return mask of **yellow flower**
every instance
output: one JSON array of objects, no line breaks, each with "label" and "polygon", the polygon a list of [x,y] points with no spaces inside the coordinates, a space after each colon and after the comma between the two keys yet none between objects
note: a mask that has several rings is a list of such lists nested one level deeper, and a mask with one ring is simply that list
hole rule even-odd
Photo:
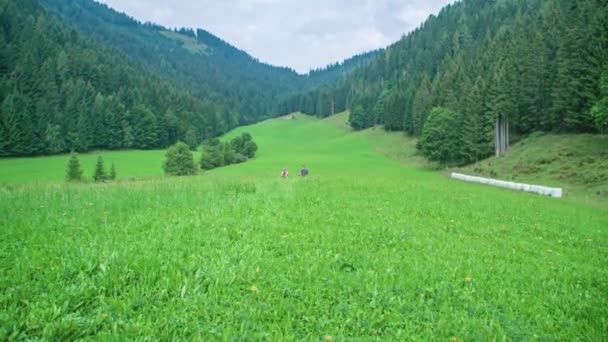
[{"label": "yellow flower", "polygon": [[324,335],[324,340],[328,341],[332,341],[333,338],[331,337],[333,336],[327,335],[325,337]]},{"label": "yellow flower", "polygon": [[547,253],[552,253],[553,252],[550,248],[549,250],[548,248]]},{"label": "yellow flower", "polygon": [[253,284],[250,288],[250,292],[251,291],[255,293],[256,293],[258,292],[258,288],[254,285]]},{"label": "yellow flower", "polygon": [[465,281],[467,282],[471,282],[472,280],[472,278],[470,277],[465,277]]}]

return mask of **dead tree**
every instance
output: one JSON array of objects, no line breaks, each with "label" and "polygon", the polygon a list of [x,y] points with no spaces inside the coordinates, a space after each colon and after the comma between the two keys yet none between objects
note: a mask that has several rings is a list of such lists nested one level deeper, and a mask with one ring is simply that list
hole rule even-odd
[{"label": "dead tree", "polygon": [[507,117],[503,115],[499,115],[496,119],[495,130],[495,146],[496,156],[499,156],[505,153],[509,148],[509,125]]}]

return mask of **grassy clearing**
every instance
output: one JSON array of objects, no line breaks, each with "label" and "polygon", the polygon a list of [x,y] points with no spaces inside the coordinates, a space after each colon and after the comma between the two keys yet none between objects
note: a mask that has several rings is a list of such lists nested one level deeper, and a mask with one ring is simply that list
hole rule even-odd
[{"label": "grassy clearing", "polygon": [[505,156],[491,158],[459,170],[471,174],[496,178],[564,188],[565,196],[575,198],[592,203],[608,203],[608,135],[550,135],[534,134],[515,145]]},{"label": "grassy clearing", "polygon": [[177,41],[181,42],[183,47],[191,53],[194,54],[209,55],[208,46],[207,46],[196,39],[176,32],[170,31],[161,31],[160,33],[169,38]]},{"label": "grassy clearing", "polygon": [[[84,178],[92,179],[98,156],[102,156],[107,170],[114,162],[119,178],[135,178],[158,177],[163,175],[162,164],[165,158],[165,150],[154,150],[152,151],[103,151],[95,153],[83,154],[78,155]],[[65,181],[69,155],[52,156],[28,158],[8,158],[0,159],[0,184],[31,183],[60,182]]]},{"label": "grassy clearing", "polygon": [[[272,120],[232,132],[229,136],[250,131],[261,150],[254,161],[206,172],[197,177],[86,185],[52,184],[0,189],[0,288],[0,339],[35,338],[60,339],[87,338],[112,339],[293,340],[389,340],[543,340],[603,340],[608,329],[608,212],[582,203],[451,181],[438,173],[411,168],[377,154],[378,142],[366,138],[374,132],[351,133],[333,123],[297,115],[295,120]],[[280,168],[288,166],[293,176],[303,162],[310,168],[311,177],[279,179]]]}]

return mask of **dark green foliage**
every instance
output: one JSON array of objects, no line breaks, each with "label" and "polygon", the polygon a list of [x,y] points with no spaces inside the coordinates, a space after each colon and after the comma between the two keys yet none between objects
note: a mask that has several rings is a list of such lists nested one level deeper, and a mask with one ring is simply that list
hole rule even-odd
[{"label": "dark green foliage", "polygon": [[209,170],[214,168],[223,166],[225,165],[223,148],[220,144],[215,146],[203,146],[203,153],[200,160],[200,166],[202,169]]},{"label": "dark green foliage", "polygon": [[177,142],[166,151],[166,159],[163,168],[166,175],[177,176],[194,175],[196,172],[196,168],[190,148],[184,142]]},{"label": "dark green foliage", "polygon": [[422,152],[429,160],[444,163],[455,163],[459,161],[459,143],[460,131],[458,128],[458,117],[456,113],[444,108],[436,107],[430,113],[421,135],[419,145]]},{"label": "dark green foliage", "polygon": [[370,121],[369,123],[368,117],[365,111],[361,105],[356,105],[352,110],[349,120],[351,126],[355,129],[362,129],[370,127]]},{"label": "dark green foliage", "polygon": [[112,163],[109,175],[108,174],[108,179],[111,180],[116,180],[117,176],[116,168],[114,163]]},{"label": "dark green foliage", "polygon": [[99,156],[96,163],[95,170],[93,177],[94,181],[97,182],[105,182],[109,177],[105,170],[103,159],[101,156]]},{"label": "dark green foliage", "polygon": [[608,133],[608,70],[607,68],[603,75],[601,83],[602,97],[591,110],[591,114],[594,122],[595,127],[599,132]]},{"label": "dark green foliage", "polygon": [[76,153],[72,153],[70,158],[69,161],[66,174],[66,180],[71,181],[81,181],[83,180],[82,175],[82,169],[81,169],[79,160]]},{"label": "dark green foliage", "polygon": [[249,142],[245,143],[243,151],[245,156],[248,158],[253,158],[258,149],[258,148],[257,144],[253,141],[247,141]]},{"label": "dark green foliage", "polygon": [[229,142],[225,143],[220,142],[219,139],[212,139],[205,144],[203,144],[203,152],[199,163],[201,168],[205,170],[209,170],[214,168],[232,164],[245,162],[247,160],[254,157],[258,148],[252,137],[249,133],[243,133],[242,135],[234,138]]},{"label": "dark green foliage", "polygon": [[233,163],[234,163],[235,153],[230,143],[226,143],[224,144],[223,145],[223,152],[222,150],[225,165],[229,165]]},{"label": "dark green foliage", "polygon": [[248,158],[240,153],[236,153],[234,156],[234,163],[242,163],[247,161],[248,159]]}]

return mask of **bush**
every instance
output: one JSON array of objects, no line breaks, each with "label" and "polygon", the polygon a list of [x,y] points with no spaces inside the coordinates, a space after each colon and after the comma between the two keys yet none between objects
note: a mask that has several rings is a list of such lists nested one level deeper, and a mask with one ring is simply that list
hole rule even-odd
[{"label": "bush", "polygon": [[200,160],[200,167],[203,169],[208,170],[225,165],[224,154],[223,148],[219,145],[215,146],[203,146],[203,153]]},{"label": "bush", "polygon": [[82,179],[82,169],[80,168],[80,164],[76,154],[72,153],[68,164],[67,171],[66,179],[69,181],[81,181]]},{"label": "bush", "polygon": [[252,140],[252,136],[248,133],[243,133],[242,135],[234,138],[228,143],[222,143],[216,138],[209,141],[203,145],[203,151],[199,163],[201,168],[207,170],[235,163],[241,163],[254,156],[258,149],[257,144]]},{"label": "bush", "polygon": [[232,147],[231,144],[227,143],[223,145],[223,152],[224,164],[227,165],[234,163],[235,152]]},{"label": "bush", "polygon": [[445,108],[437,107],[432,109],[424,126],[419,143],[422,154],[432,161],[436,161],[442,163],[452,163],[458,161],[460,130],[458,129],[457,114]]},{"label": "bush", "polygon": [[256,152],[257,152],[258,147],[256,143],[252,141],[248,141],[244,146],[244,155],[248,157],[248,158],[252,158],[254,157]]},{"label": "bush", "polygon": [[182,142],[178,142],[167,150],[166,155],[166,159],[163,168],[166,175],[177,176],[192,175],[196,173],[196,168],[192,154],[188,145]]},{"label": "bush", "polygon": [[248,158],[240,153],[236,153],[234,157],[234,163],[242,163],[246,161],[247,161]]}]

